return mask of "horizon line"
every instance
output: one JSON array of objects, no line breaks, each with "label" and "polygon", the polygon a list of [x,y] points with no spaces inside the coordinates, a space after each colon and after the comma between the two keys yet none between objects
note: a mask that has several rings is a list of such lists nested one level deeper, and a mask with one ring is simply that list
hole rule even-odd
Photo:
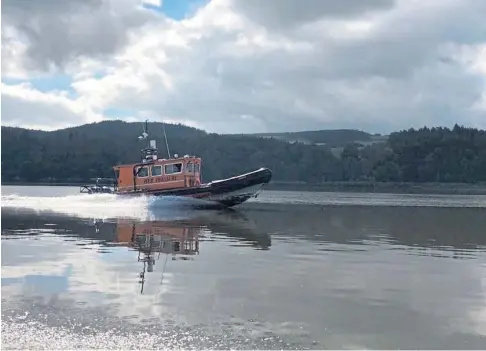
[{"label": "horizon line", "polygon": [[[420,127],[412,127],[396,129],[392,132],[388,133],[371,132],[360,129],[348,128],[317,129],[298,130],[282,132],[266,132],[244,133],[220,133],[210,132],[206,130],[181,123],[158,121],[148,122],[150,123],[165,124],[175,126],[181,126],[187,128],[199,130],[208,134],[229,135],[259,135],[264,136],[264,135],[287,134],[326,131],[353,131],[362,132],[374,136],[387,136],[395,132],[407,131],[411,129],[413,130],[441,128],[452,130],[456,125],[466,129],[475,129],[479,131],[486,131],[486,129],[483,129],[475,127],[467,127],[456,122],[451,128],[444,125],[430,126],[424,125]],[[115,122],[119,122],[129,124],[145,123],[145,121],[126,121],[119,119],[108,119],[100,121],[85,123],[51,130],[35,129],[12,125],[6,125],[2,123],[1,127],[21,129],[31,131],[48,133],[82,127],[88,125]]]}]

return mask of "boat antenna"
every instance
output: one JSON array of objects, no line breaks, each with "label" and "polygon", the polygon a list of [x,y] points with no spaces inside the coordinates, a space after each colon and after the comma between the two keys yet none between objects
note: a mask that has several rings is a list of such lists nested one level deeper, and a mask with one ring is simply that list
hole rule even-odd
[{"label": "boat antenna", "polygon": [[163,129],[165,141],[167,149],[168,155],[169,160],[171,157],[171,155],[169,149],[168,141],[165,128],[165,124],[166,123],[162,122]]},{"label": "boat antenna", "polygon": [[[143,133],[137,138],[140,140],[146,139],[148,136],[148,121],[147,119],[143,125]],[[169,160],[171,157],[168,141],[165,128],[165,124],[163,121],[162,124],[164,136],[165,141]],[[150,141],[148,147],[150,148]]]},{"label": "boat antenna", "polygon": [[146,139],[148,136],[147,130],[148,128],[148,121],[147,119],[143,125],[143,133],[137,138],[140,140]]}]

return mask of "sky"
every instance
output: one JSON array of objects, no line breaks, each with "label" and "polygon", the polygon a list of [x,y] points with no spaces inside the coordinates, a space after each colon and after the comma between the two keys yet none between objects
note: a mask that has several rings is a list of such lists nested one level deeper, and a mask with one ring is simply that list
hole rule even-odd
[{"label": "sky", "polygon": [[410,128],[462,125],[486,129],[486,1],[470,0],[369,0],[351,1],[329,0],[24,0],[2,0],[2,79],[1,124],[6,125],[51,130],[109,119],[164,121],[170,123],[181,123],[217,133],[279,132],[322,129],[353,128],[375,133],[383,133]]}]

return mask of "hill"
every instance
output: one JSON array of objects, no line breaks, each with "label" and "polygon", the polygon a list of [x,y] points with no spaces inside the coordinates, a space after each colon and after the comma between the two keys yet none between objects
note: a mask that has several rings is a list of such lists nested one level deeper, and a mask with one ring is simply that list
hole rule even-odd
[{"label": "hill", "polygon": [[[343,139],[340,153],[336,155],[327,143],[331,143],[337,131],[298,132],[315,141],[322,141],[327,134],[326,145],[306,144],[301,142],[291,143],[268,135],[220,135],[181,125],[165,124],[171,153],[184,154],[195,154],[203,158],[203,181],[222,178],[263,167],[270,167],[274,173],[274,181],[317,183],[332,181],[405,182],[465,182],[474,183],[486,181],[486,131],[456,126],[452,128],[426,128],[396,132],[383,140],[365,145],[356,142],[356,138],[364,138],[362,132],[339,131]],[[91,177],[112,177],[112,166],[121,163],[139,161],[139,151],[146,143],[137,139],[142,131],[142,124],[117,121],[105,121],[50,132],[38,131],[2,126],[2,178],[3,182],[14,181],[39,182],[53,181],[72,182],[88,181]],[[160,155],[166,156],[162,123],[150,123],[149,128],[150,137],[158,141]],[[365,133],[372,141],[374,136]],[[341,133],[347,133],[347,140]]]},{"label": "hill", "polygon": [[[107,121],[49,132],[42,132],[2,126],[2,181],[16,180],[32,182],[47,181],[65,181],[70,182],[85,181],[98,176],[112,176],[112,165],[139,160],[140,150],[146,142],[137,140],[142,131],[142,125],[138,123],[128,123],[120,121]],[[325,148],[299,144],[293,145],[282,141],[244,136],[211,134],[201,130],[181,125],[166,124],[166,128],[171,154],[196,154],[203,157],[203,179],[207,181],[212,179],[226,177],[265,166],[277,170],[275,179],[296,181],[300,180],[307,181],[317,177],[332,180],[339,174],[339,161]],[[162,156],[167,156],[162,123],[149,123],[150,138],[156,139]],[[317,167],[311,161],[317,159],[321,161]]]}]

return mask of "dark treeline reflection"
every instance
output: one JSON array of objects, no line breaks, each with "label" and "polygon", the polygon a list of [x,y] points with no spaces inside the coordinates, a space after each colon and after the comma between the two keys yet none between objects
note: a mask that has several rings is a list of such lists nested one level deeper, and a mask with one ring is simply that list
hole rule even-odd
[{"label": "dark treeline reflection", "polygon": [[252,204],[236,210],[218,211],[193,211],[187,219],[174,221],[169,220],[144,222],[133,219],[115,219],[111,220],[83,219],[50,212],[38,213],[6,209],[2,208],[2,234],[28,234],[47,229],[59,234],[97,240],[106,244],[130,241],[129,237],[121,232],[143,233],[148,230],[171,233],[171,232],[196,231],[199,236],[211,235],[217,238],[225,238],[253,248],[267,250],[278,240],[295,239],[311,241],[322,244],[330,243],[339,244],[366,244],[369,240],[413,247],[436,248],[446,250],[455,249],[462,250],[483,248],[486,244],[486,213],[485,209],[414,207],[321,206],[301,206]]},{"label": "dark treeline reflection", "polygon": [[65,236],[96,240],[105,245],[120,244],[133,244],[137,235],[156,235],[174,238],[183,238],[189,236],[196,240],[208,233],[238,242],[242,245],[264,250],[268,250],[271,245],[271,240],[268,234],[251,225],[250,221],[241,213],[233,211],[195,211],[189,214],[187,219],[181,220],[158,220],[144,221],[127,218],[104,219],[90,218],[90,219],[74,217],[50,211],[38,212],[23,210],[6,209],[2,208],[2,234],[35,235],[46,231]]},{"label": "dark treeline reflection", "polygon": [[399,245],[442,248],[469,249],[485,246],[486,209],[460,208],[408,207],[364,206],[287,206],[279,205],[267,206],[260,208],[249,208],[245,211],[245,215],[257,224],[258,228],[262,231],[272,233],[272,239],[279,236],[296,237],[307,240],[342,244],[352,243],[356,244],[364,243],[368,240],[381,240]]}]

